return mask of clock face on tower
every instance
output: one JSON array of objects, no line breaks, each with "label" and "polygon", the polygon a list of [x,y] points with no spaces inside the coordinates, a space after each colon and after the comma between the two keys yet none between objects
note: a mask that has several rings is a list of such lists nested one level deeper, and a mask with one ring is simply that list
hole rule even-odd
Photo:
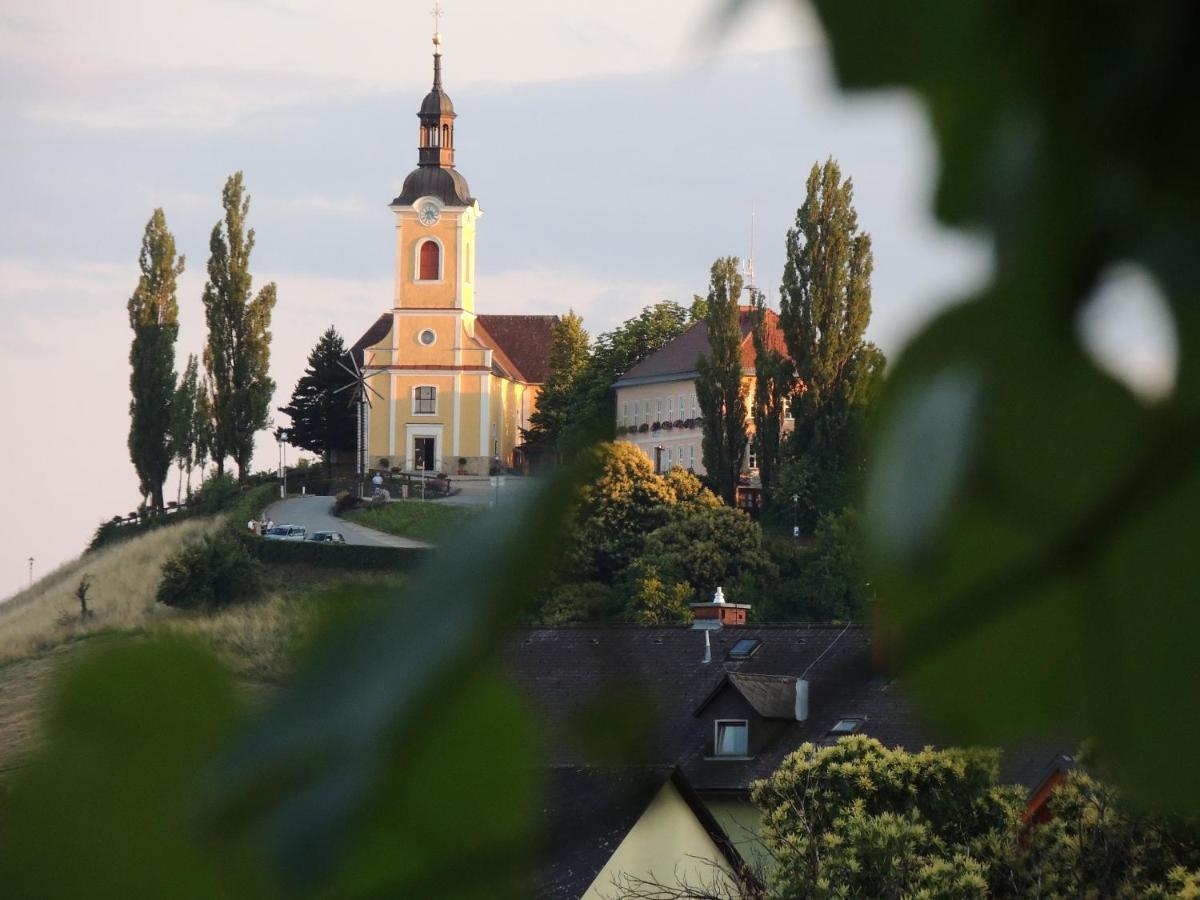
[{"label": "clock face on tower", "polygon": [[419,222],[424,225],[429,226],[436,224],[440,218],[440,208],[435,202],[427,200],[419,203],[417,207],[417,217]]}]

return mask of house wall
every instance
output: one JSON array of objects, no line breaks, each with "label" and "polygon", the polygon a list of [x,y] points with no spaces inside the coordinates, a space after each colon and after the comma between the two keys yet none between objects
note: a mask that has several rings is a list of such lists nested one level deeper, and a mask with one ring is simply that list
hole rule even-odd
[{"label": "house wall", "polygon": [[[651,425],[655,422],[686,420],[701,416],[696,393],[694,375],[666,381],[616,388],[616,427],[636,428],[643,422]],[[672,465],[680,465],[701,474],[707,474],[702,459],[703,430],[699,424],[692,428],[680,428],[628,432],[617,437],[639,447],[653,464],[657,445],[664,447],[662,465],[664,472]],[[743,378],[747,403],[747,431],[752,437],[754,430],[751,408],[756,378],[748,375]],[[758,468],[751,464],[749,447],[744,465],[754,477]],[[784,432],[792,431],[793,423],[790,417],[784,423]],[[687,414],[679,414],[681,400]]]},{"label": "house wall", "polygon": [[768,876],[775,868],[775,860],[767,850],[762,840],[762,812],[746,797],[720,797],[703,797],[703,802],[728,836],[731,843],[755,873]]},{"label": "house wall", "polygon": [[667,885],[675,885],[678,876],[692,885],[710,884],[716,876],[720,885],[732,894],[733,882],[705,861],[724,861],[721,852],[673,784],[666,782],[636,824],[629,832],[584,894],[584,900],[597,900],[618,896],[613,880],[623,872],[647,880],[655,879]]}]

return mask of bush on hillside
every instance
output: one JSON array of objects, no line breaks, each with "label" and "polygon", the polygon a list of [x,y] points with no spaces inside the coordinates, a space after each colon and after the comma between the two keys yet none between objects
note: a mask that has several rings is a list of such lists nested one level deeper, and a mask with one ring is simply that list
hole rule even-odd
[{"label": "bush on hillside", "polygon": [[335,515],[341,515],[355,508],[358,503],[358,499],[354,494],[349,491],[341,491],[336,496],[334,509]]},{"label": "bush on hillside", "polygon": [[184,547],[164,564],[163,576],[156,595],[157,601],[171,607],[185,609],[216,609],[261,597],[263,587],[260,563],[251,556],[241,541],[228,529],[224,528]]}]

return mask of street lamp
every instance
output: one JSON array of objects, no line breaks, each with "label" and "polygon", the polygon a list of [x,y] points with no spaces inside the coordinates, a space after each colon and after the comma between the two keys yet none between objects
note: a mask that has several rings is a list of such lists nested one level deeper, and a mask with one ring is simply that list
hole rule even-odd
[{"label": "street lamp", "polygon": [[290,429],[277,428],[275,434],[279,447],[279,467],[280,489],[280,499],[286,499],[286,475],[284,461],[285,445],[290,439]]},{"label": "street lamp", "polygon": [[794,506],[794,514],[793,537],[798,539],[800,532],[798,522],[798,504],[799,498],[798,494],[793,494],[792,498]]}]

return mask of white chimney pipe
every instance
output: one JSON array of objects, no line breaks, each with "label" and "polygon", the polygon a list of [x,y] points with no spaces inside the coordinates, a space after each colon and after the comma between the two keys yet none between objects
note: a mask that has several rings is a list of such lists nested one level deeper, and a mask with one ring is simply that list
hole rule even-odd
[{"label": "white chimney pipe", "polygon": [[804,678],[797,678],[795,685],[795,719],[799,722],[805,722],[808,717],[809,693],[809,683]]},{"label": "white chimney pipe", "polygon": [[705,652],[703,662],[707,664],[712,662],[712,658],[710,636],[710,630],[704,630],[705,640]]}]

